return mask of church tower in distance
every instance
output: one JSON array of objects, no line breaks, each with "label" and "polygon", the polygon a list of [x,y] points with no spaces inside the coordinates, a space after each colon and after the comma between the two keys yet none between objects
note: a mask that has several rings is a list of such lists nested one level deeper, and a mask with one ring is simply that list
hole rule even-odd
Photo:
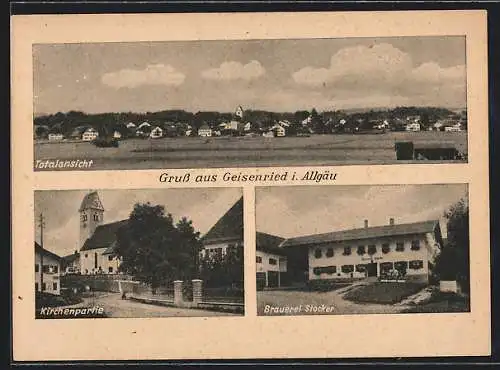
[{"label": "church tower in distance", "polygon": [[87,194],[84,198],[79,209],[80,217],[80,237],[79,248],[82,248],[86,240],[92,236],[99,225],[103,224],[104,213],[104,209],[100,199],[96,190]]},{"label": "church tower in distance", "polygon": [[240,106],[238,106],[235,112],[235,117],[236,115],[237,119],[242,120],[243,118],[244,112],[242,107]]}]

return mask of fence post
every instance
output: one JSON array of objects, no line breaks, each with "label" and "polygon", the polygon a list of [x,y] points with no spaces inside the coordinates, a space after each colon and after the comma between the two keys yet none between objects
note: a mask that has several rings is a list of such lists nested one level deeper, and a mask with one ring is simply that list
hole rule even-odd
[{"label": "fence post", "polygon": [[198,279],[193,279],[192,281],[193,299],[193,303],[196,304],[200,303],[202,300],[203,293],[202,290],[202,280]]},{"label": "fence post", "polygon": [[183,301],[183,297],[182,286],[183,281],[179,280],[175,280],[177,281],[174,281],[174,303],[177,307],[178,306],[182,305]]}]

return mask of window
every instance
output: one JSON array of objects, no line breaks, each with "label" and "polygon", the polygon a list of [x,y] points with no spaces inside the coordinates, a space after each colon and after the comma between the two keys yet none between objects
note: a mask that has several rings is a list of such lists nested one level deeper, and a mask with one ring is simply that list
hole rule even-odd
[{"label": "window", "polygon": [[380,263],[380,268],[381,274],[385,274],[389,272],[389,271],[393,269],[393,263],[391,262],[383,262],[385,263]]},{"label": "window", "polygon": [[395,269],[401,272],[405,272],[408,267],[408,262],[406,261],[399,261],[394,263],[394,269]]},{"label": "window", "polygon": [[271,265],[275,265],[277,264],[277,260],[273,258],[269,258],[269,264]]},{"label": "window", "polygon": [[256,256],[256,263],[262,263],[262,257],[260,256]]},{"label": "window", "polygon": [[326,257],[332,257],[334,256],[334,252],[333,248],[328,248],[326,253]]},{"label": "window", "polygon": [[416,270],[424,268],[423,267],[423,261],[421,260],[414,260],[409,262],[409,268],[412,269]]},{"label": "window", "polygon": [[88,256],[88,254],[86,252],[84,256],[86,259]]},{"label": "window", "polygon": [[376,253],[377,251],[376,246],[374,245],[369,245],[368,248],[368,254],[372,255]]},{"label": "window", "polygon": [[89,270],[87,269],[85,269],[85,274],[88,274],[89,272]]},{"label": "window", "polygon": [[390,245],[388,243],[384,243],[383,245],[382,243],[382,253],[386,254],[390,252]]},{"label": "window", "polygon": [[82,221],[87,221],[87,216],[88,215],[84,214],[82,216]]},{"label": "window", "polygon": [[46,283],[42,283],[42,291],[46,291],[47,290]]},{"label": "window", "polygon": [[315,252],[315,258],[320,258],[322,257],[322,253],[321,249],[316,249]]},{"label": "window", "polygon": [[48,273],[52,272],[50,270],[50,266],[48,265],[43,265],[42,270],[43,273]]},{"label": "window", "polygon": [[35,272],[38,273],[39,271],[39,265],[37,264],[35,264]]},{"label": "window", "polygon": [[325,266],[327,267],[323,267],[323,272],[331,275],[332,274],[336,273],[336,266]]},{"label": "window", "polygon": [[111,255],[108,256],[108,261],[112,261],[113,260],[113,256]]},{"label": "window", "polygon": [[109,266],[111,267],[108,267],[108,271],[109,273],[113,273],[113,267]]},{"label": "window", "polygon": [[362,273],[366,271],[366,264],[359,264],[357,265],[356,266],[356,272],[360,272]]},{"label": "window", "polygon": [[54,265],[53,267],[52,265],[52,272],[54,273],[58,273],[58,265]]},{"label": "window", "polygon": [[35,291],[38,292],[39,288],[39,284],[37,283],[35,283]]},{"label": "window", "polygon": [[53,285],[53,290],[56,291],[58,286],[57,282],[54,282]]},{"label": "window", "polygon": [[413,240],[411,243],[411,250],[416,251],[418,251],[420,248],[420,240]]},{"label": "window", "polygon": [[357,249],[357,254],[360,255],[364,255],[366,253],[365,248],[365,246],[358,246]]},{"label": "window", "polygon": [[354,271],[354,266],[352,265],[342,265],[341,270],[344,273],[350,273]]},{"label": "window", "polygon": [[94,214],[93,217],[94,221],[99,221],[99,215],[98,214]]},{"label": "window", "polygon": [[313,271],[314,275],[318,275],[317,276],[321,275],[321,271],[322,272],[320,267],[317,267],[313,268]]},{"label": "window", "polygon": [[344,247],[344,250],[343,255],[351,255],[351,247]]},{"label": "window", "polygon": [[94,254],[94,268],[96,268],[97,270],[98,264],[98,255],[96,251]]},{"label": "window", "polygon": [[401,252],[403,252],[405,250],[404,243],[402,242],[397,242],[396,245],[396,251]]}]

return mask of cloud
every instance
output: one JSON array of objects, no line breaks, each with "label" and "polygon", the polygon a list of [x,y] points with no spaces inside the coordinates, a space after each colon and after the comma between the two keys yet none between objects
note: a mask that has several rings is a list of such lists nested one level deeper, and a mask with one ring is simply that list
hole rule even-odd
[{"label": "cloud", "polygon": [[185,75],[177,70],[171,65],[157,64],[151,64],[142,69],[122,69],[118,71],[107,73],[103,75],[101,80],[103,84],[116,88],[121,88],[125,87],[134,88],[144,85],[172,85],[177,86],[182,84],[185,79]]},{"label": "cloud", "polygon": [[368,93],[397,90],[412,92],[415,85],[419,89],[423,86],[430,87],[441,86],[446,84],[465,89],[465,66],[461,65],[445,68],[434,62],[427,62],[418,66],[414,66],[411,56],[389,44],[385,43],[371,46],[358,46],[343,48],[332,56],[328,68],[317,68],[309,66],[303,68],[292,74],[293,80],[298,84],[314,87],[327,85],[342,89],[355,89],[361,93]]},{"label": "cloud", "polygon": [[206,70],[201,73],[202,77],[206,79],[217,80],[242,80],[249,81],[260,77],[265,74],[265,70],[258,60],[253,60],[248,63],[243,65],[244,64],[234,61],[224,62],[217,68],[210,69]]}]

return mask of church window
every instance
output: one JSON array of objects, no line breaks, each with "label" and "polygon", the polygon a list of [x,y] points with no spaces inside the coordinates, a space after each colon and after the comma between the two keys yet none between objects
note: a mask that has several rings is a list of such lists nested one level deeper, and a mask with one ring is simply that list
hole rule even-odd
[{"label": "church window", "polygon": [[85,221],[83,222],[87,221],[87,216],[88,215],[84,214],[82,216],[82,221]]},{"label": "church window", "polygon": [[93,217],[94,221],[99,221],[99,215],[98,214],[94,214]]}]

